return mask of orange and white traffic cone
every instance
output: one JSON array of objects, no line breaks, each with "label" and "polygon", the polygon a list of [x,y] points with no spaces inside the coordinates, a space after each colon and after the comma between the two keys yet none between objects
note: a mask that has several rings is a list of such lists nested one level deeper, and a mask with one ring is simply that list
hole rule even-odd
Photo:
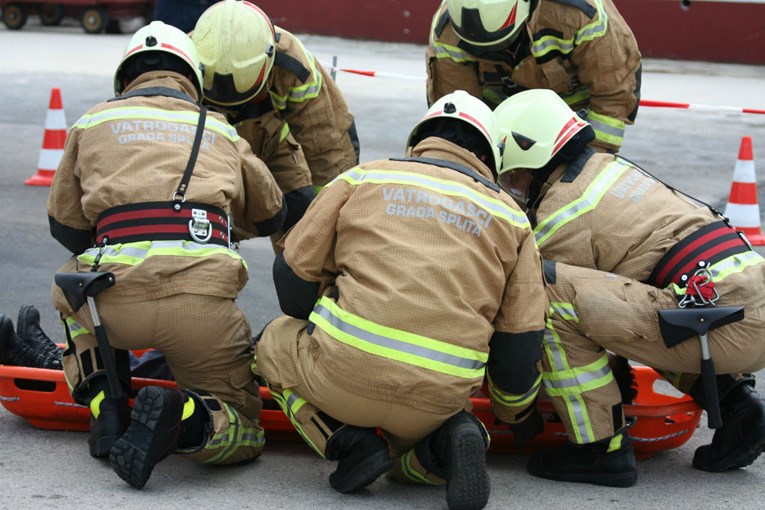
[{"label": "orange and white traffic cone", "polygon": [[67,133],[67,126],[59,88],[52,88],[51,95],[45,123],[45,129],[41,151],[39,156],[37,173],[24,182],[27,186],[50,186],[55,173],[63,155]]},{"label": "orange and white traffic cone", "polygon": [[732,226],[744,233],[751,244],[758,246],[765,246],[765,240],[761,228],[761,217],[757,194],[757,184],[753,156],[751,136],[743,136],[741,142],[740,149],[734,172],[733,181],[725,214],[729,219]]}]

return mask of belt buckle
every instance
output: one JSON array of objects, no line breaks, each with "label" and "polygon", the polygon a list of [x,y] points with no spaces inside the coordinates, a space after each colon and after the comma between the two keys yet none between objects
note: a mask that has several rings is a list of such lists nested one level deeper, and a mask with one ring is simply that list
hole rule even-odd
[{"label": "belt buckle", "polygon": [[207,211],[200,209],[192,209],[192,218],[189,222],[189,232],[192,239],[200,243],[206,243],[211,239],[213,230],[211,223],[207,218]]}]

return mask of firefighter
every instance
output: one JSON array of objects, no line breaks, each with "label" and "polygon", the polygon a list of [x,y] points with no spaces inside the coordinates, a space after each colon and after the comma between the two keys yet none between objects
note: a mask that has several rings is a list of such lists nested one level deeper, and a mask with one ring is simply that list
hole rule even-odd
[{"label": "firefighter", "polygon": [[91,409],[90,455],[108,458],[117,474],[135,488],[143,488],[157,462],[174,452],[211,464],[233,464],[259,457],[265,440],[258,420],[260,410],[259,385],[249,368],[252,353],[250,325],[234,300],[248,279],[247,266],[228,236],[231,221],[262,237],[280,229],[285,217],[284,199],[270,172],[220,114],[201,108],[202,73],[195,47],[186,33],[156,20],[138,31],[131,39],[114,76],[115,97],[91,108],[72,128],[49,194],[48,211],[51,235],[75,255],[59,271],[68,272],[109,271],[116,276],[116,285],[97,296],[99,314],[107,328],[124,391],[130,390],[127,350],[157,348],[165,354],[180,390],[150,386],[140,390],[130,417],[127,398],[115,398],[108,386],[102,357],[112,353],[98,353],[93,321],[87,305],[74,311],[58,286],[53,286],[52,299],[64,322],[67,344],[62,364],[74,401]]},{"label": "firefighter", "polygon": [[[278,299],[285,315],[268,324],[257,341],[253,370],[266,380],[272,394],[309,445],[321,456],[339,463],[329,480],[332,487],[343,494],[361,489],[392,468],[391,476],[403,481],[445,485],[449,508],[483,508],[489,496],[489,479],[485,469],[486,429],[468,410],[470,393],[481,387],[486,373],[496,415],[521,433],[528,422],[540,384],[541,341],[547,304],[539,256],[526,218],[514,202],[493,181],[499,156],[491,109],[462,90],[439,99],[410,133],[408,157],[370,162],[344,172],[323,189],[304,217],[283,239],[284,253],[277,256],[273,267]],[[388,444],[374,433],[380,427]]]},{"label": "firefighter", "polygon": [[429,46],[426,52],[428,103],[457,88],[464,89],[483,100],[493,109],[503,100],[522,90],[542,88],[554,90],[574,109],[586,108],[588,121],[596,133],[591,145],[601,151],[617,152],[623,143],[625,126],[634,122],[638,110],[641,82],[641,56],[634,36],[611,0],[445,0],[433,17]]},{"label": "firefighter", "polygon": [[358,163],[359,147],[354,120],[339,89],[323,67],[295,36],[282,28],[273,26],[266,14],[254,4],[240,0],[224,0],[207,9],[199,19],[191,36],[198,49],[204,69],[204,87],[205,103],[223,111],[242,137],[249,142],[254,153],[266,163],[284,193],[289,212],[282,231],[287,230],[299,220],[318,191],[341,172]]},{"label": "firefighter", "polygon": [[717,403],[706,400],[700,375],[701,343],[691,340],[669,348],[660,329],[658,310],[673,310],[689,303],[744,306],[744,319],[710,332],[712,350],[723,426],[715,431],[712,443],[696,449],[692,466],[712,473],[751,465],[765,448],[765,400],[755,391],[752,373],[765,367],[765,346],[761,339],[765,309],[765,261],[719,212],[662,183],[632,163],[612,154],[597,153],[587,146],[594,135],[593,127],[550,90],[531,90],[509,98],[494,111],[507,141],[499,181],[525,207],[544,261],[552,312],[545,337],[544,385],[567,429],[569,442],[561,450],[534,454],[528,464],[529,473],[545,478],[626,487],[636,483],[634,453],[625,426],[619,390],[607,363],[606,350],[654,368],[705,409],[715,408]]}]

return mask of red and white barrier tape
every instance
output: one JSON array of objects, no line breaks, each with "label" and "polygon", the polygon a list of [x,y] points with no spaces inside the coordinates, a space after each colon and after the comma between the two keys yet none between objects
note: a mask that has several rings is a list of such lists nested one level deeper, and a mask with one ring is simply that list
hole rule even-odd
[{"label": "red and white barrier tape", "polygon": [[[759,109],[717,105],[694,104],[653,100],[641,99],[640,106],[647,107],[668,108],[713,111],[722,111],[740,113],[757,114],[761,114],[765,115],[765,109]],[[342,72],[370,77],[388,79],[425,82],[427,78],[385,72],[340,68],[324,64],[327,69],[332,72]]]}]

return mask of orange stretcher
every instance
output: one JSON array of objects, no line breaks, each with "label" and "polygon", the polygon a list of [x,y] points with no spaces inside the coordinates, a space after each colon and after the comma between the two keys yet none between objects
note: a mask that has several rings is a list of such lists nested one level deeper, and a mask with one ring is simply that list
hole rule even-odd
[{"label": "orange stretcher", "polygon": [[[62,371],[0,365],[0,403],[10,412],[23,418],[34,427],[51,430],[87,431],[89,424],[89,408],[73,403]],[[638,458],[649,458],[657,452],[679,447],[690,438],[699,424],[702,411],[688,396],[678,397],[658,392],[655,387],[660,377],[654,370],[646,367],[634,367],[638,390],[638,396],[633,404],[624,407],[630,425],[629,430]],[[471,398],[474,414],[484,423],[491,435],[491,451],[510,453],[527,453],[532,450],[557,447],[567,440],[564,427],[555,413],[551,402],[542,397],[537,405],[545,420],[544,432],[535,438],[525,451],[515,448],[512,433],[507,425],[499,423],[492,413],[490,400],[479,395]],[[265,403],[260,419],[269,440],[301,440],[290,422],[271,397],[269,389],[261,386],[261,397]],[[175,387],[175,381],[132,378],[133,395],[144,386],[151,385]]]}]

